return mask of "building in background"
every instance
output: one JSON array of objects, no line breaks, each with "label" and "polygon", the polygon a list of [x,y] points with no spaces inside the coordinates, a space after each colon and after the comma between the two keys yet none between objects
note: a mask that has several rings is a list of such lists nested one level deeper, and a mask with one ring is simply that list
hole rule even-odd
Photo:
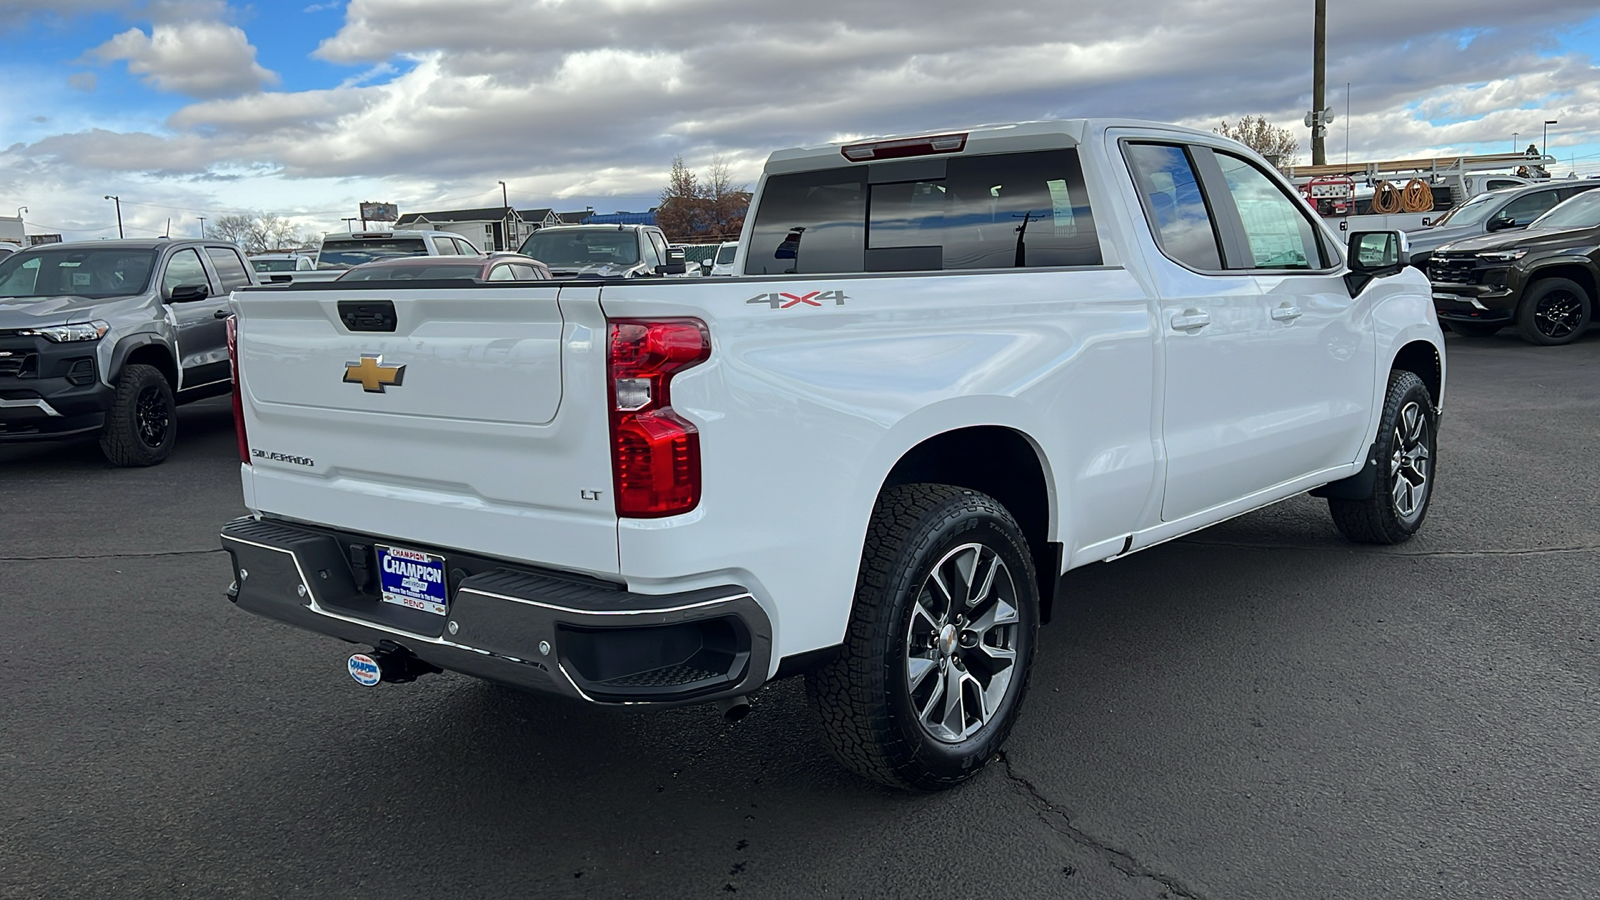
[{"label": "building in background", "polygon": [[510,207],[488,208],[411,213],[400,216],[394,226],[396,230],[431,227],[435,230],[446,231],[465,237],[483,250],[515,250],[534,229],[528,226],[519,212]]}]

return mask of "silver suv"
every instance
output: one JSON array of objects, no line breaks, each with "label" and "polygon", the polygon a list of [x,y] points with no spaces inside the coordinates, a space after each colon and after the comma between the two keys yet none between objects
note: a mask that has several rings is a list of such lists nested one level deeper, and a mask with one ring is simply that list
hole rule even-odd
[{"label": "silver suv", "polygon": [[116,466],[147,466],[161,463],[174,448],[177,404],[229,392],[232,379],[227,347],[228,296],[233,289],[260,283],[237,246],[220,241],[155,239],[53,244],[30,248],[0,259],[0,443],[98,435],[104,456]]}]

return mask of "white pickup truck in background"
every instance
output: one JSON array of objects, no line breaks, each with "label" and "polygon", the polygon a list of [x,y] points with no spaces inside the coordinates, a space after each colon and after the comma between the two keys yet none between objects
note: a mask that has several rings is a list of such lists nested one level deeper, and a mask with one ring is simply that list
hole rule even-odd
[{"label": "white pickup truck in background", "polygon": [[1064,570],[1125,555],[1309,490],[1328,497],[1335,524],[1356,542],[1399,543],[1416,531],[1428,510],[1446,361],[1428,284],[1395,232],[1351,234],[1348,251],[1272,168],[1242,146],[1212,134],[1141,122],[1072,120],[780,151],[769,159],[740,242],[735,277],[412,287],[376,282],[255,289],[235,292],[236,410],[247,517],[224,527],[239,608],[373,648],[349,657],[350,675],[369,685],[446,669],[598,704],[675,705],[716,701],[733,716],[764,682],[803,672],[830,748],[854,771],[893,785],[932,790],[970,778],[1004,742],[1021,704],[1038,635]]}]

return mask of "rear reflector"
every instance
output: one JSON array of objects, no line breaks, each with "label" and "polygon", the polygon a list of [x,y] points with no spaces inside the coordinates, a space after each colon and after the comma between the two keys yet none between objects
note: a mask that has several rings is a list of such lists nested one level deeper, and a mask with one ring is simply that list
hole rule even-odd
[{"label": "rear reflector", "polygon": [[697,507],[701,491],[700,447],[696,427],[673,411],[670,405],[671,376],[710,357],[710,339],[704,323],[696,319],[631,320],[619,319],[609,321],[608,359],[610,374],[610,415],[615,505],[618,517],[655,518],[685,513]]},{"label": "rear reflector", "polygon": [[241,462],[250,464],[250,456],[242,407],[242,391],[237,346],[237,317],[230,315],[226,320],[226,341],[232,382],[231,389],[232,407],[238,452]]},{"label": "rear reflector", "polygon": [[963,151],[968,136],[965,132],[846,145],[840,150],[844,156],[853,161],[882,160]]}]

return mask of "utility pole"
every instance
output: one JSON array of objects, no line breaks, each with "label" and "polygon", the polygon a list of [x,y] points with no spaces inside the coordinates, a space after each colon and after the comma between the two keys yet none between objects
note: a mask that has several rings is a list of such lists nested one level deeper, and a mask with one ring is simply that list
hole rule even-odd
[{"label": "utility pole", "polygon": [[1548,125],[1558,124],[1558,120],[1544,120],[1543,134],[1540,151],[1541,155],[1547,154],[1548,150]]},{"label": "utility pole", "polygon": [[1315,0],[1314,11],[1314,63],[1312,109],[1312,165],[1326,165],[1326,159],[1324,137],[1327,125],[1322,121],[1321,114],[1325,106],[1326,44],[1326,0]]},{"label": "utility pole", "polygon": [[124,238],[123,227],[120,212],[120,197],[115,195],[105,195],[103,199],[115,201],[119,235],[119,239]]},{"label": "utility pole", "polygon": [[353,233],[353,222],[357,220],[356,217],[345,217],[341,219],[347,223],[347,230],[349,233]]},{"label": "utility pole", "polygon": [[200,224],[200,236],[203,240],[205,237],[205,227],[206,217],[198,217]]}]

